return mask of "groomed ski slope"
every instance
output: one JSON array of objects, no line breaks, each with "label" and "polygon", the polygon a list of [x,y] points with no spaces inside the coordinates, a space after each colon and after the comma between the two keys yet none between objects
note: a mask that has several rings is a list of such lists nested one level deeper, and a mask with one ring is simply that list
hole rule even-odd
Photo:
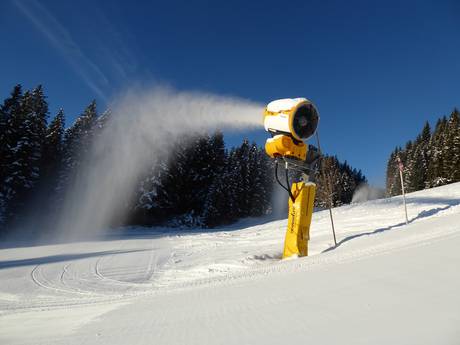
[{"label": "groomed ski slope", "polygon": [[408,194],[409,225],[405,225],[401,197],[373,201],[334,209],[339,246],[334,249],[328,211],[316,212],[313,217],[309,257],[280,261],[286,221],[245,220],[231,227],[205,233],[184,231],[169,233],[161,229],[131,228],[120,230],[98,241],[41,246],[28,246],[16,243],[2,243],[0,251],[0,344],[316,344],[460,344],[460,183]]}]

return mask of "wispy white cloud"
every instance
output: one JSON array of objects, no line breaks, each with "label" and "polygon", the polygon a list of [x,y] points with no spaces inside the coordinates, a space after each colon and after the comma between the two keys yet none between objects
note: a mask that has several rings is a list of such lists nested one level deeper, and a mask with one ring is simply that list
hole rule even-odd
[{"label": "wispy white cloud", "polygon": [[54,16],[37,0],[17,0],[13,2],[16,6],[34,25],[46,38],[52,46],[59,51],[76,72],[88,86],[92,90],[106,102],[107,98],[106,90],[109,85],[108,78],[97,64],[86,55],[72,37],[70,33],[60,21]]},{"label": "wispy white cloud", "polygon": [[[139,52],[133,53],[136,50],[135,45],[135,39],[132,37],[126,37],[127,33],[120,29],[120,27],[116,27],[101,8],[94,6],[92,12],[93,19],[98,25],[99,40],[105,44],[98,44],[97,48],[103,59],[116,77],[123,81],[129,81],[137,70],[138,66],[138,62],[135,54],[139,54]],[[128,40],[129,44],[125,44]]]}]

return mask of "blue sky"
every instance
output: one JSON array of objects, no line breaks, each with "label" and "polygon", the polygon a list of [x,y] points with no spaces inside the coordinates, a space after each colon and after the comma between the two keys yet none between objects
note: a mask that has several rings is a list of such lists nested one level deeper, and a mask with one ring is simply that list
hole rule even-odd
[{"label": "blue sky", "polygon": [[[263,103],[279,98],[304,96],[315,102],[321,114],[320,131],[324,150],[362,169],[372,184],[383,185],[387,157],[396,145],[402,145],[417,134],[427,119],[431,123],[460,104],[459,80],[460,74],[460,4],[459,0],[433,1],[269,1],[82,1],[8,0],[0,2],[0,41],[2,47],[0,57],[0,97],[5,99],[15,83],[22,83],[26,89],[42,83],[49,98],[51,112],[63,106],[69,125],[90,100],[96,98],[102,111],[118,93],[132,85],[166,84],[181,90],[199,90],[242,97]],[[229,144],[236,143],[243,135],[263,144],[266,134],[262,130],[227,136]]]}]

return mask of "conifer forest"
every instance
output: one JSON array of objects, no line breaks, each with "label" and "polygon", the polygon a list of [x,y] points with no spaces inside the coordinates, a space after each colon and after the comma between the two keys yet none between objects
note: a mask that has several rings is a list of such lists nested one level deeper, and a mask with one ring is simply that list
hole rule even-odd
[{"label": "conifer forest", "polygon": [[398,157],[402,165],[403,180],[406,192],[412,192],[420,190],[444,185],[460,181],[460,114],[458,109],[454,109],[451,113],[449,117],[444,116],[437,121],[434,130],[431,130],[429,123],[426,122],[420,134],[413,140],[409,140],[403,148],[399,146],[395,148],[388,159],[386,177],[386,192],[388,196],[398,195],[402,193],[399,170]]},{"label": "conifer forest", "polygon": [[[136,189],[128,196],[119,196],[125,199],[126,217],[116,221],[116,225],[152,225],[213,227],[230,223],[245,217],[255,217],[269,214],[274,210],[272,205],[275,191],[274,163],[256,143],[245,140],[235,147],[226,147],[223,132],[201,133],[184,137],[174,145],[174,151],[167,160],[151,162],[151,168],[140,177]],[[37,223],[58,213],[67,189],[78,177],[80,167],[85,164],[85,158],[95,137],[103,131],[111,116],[110,109],[99,114],[95,100],[91,102],[70,126],[66,126],[64,109],[51,116],[43,86],[38,86],[31,90],[24,90],[20,85],[16,85],[0,107],[0,225],[3,233],[8,232],[23,216],[33,217]],[[386,184],[386,191],[389,196],[401,194],[397,156],[402,160],[404,181],[408,192],[460,181],[460,127],[459,112],[455,109],[450,116],[439,119],[433,131],[427,122],[415,140],[407,143],[404,148],[396,147],[388,160]],[[319,172],[313,178],[318,183],[315,205],[321,208],[339,206],[350,202],[357,187],[368,182],[361,171],[333,156],[322,156]]]}]

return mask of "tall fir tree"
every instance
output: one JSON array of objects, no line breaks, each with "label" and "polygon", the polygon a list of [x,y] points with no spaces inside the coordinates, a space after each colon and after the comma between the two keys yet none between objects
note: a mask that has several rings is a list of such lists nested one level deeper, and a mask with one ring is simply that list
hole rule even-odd
[{"label": "tall fir tree", "polygon": [[427,168],[426,155],[425,151],[426,149],[421,135],[419,135],[415,141],[411,152],[410,159],[409,168],[411,169],[410,174],[410,179],[408,180],[407,187],[408,192],[424,189],[427,179]]},{"label": "tall fir tree", "polygon": [[395,187],[396,183],[397,161],[397,156],[398,152],[397,147],[390,155],[390,156],[387,163],[386,174],[386,192],[387,196],[390,196],[397,195],[396,192]]},{"label": "tall fir tree", "polygon": [[248,196],[248,192],[250,188],[250,146],[249,142],[245,139],[241,145],[237,147],[234,153],[232,170],[234,175],[239,177],[235,186],[237,214],[241,217],[245,217],[249,216],[250,202]]},{"label": "tall fir tree", "polygon": [[5,156],[6,163],[7,163],[4,180],[5,199],[8,205],[7,206],[6,216],[9,221],[14,221],[17,216],[25,206],[40,178],[42,163],[42,153],[48,113],[48,107],[41,87],[40,86],[31,91],[26,91],[20,100],[19,107],[16,105],[15,109],[10,115],[8,123],[8,151]]},{"label": "tall fir tree", "polygon": [[0,109],[0,126],[2,127],[0,133],[0,207],[0,226],[3,226],[7,220],[8,204],[14,195],[14,185],[12,177],[12,165],[14,162],[14,150],[18,135],[16,126],[22,123],[16,119],[20,118],[21,111],[22,89],[21,85],[17,84],[13,89],[9,98],[6,99]]},{"label": "tall fir tree", "polygon": [[[57,182],[58,173],[62,165],[63,153],[63,145],[65,126],[64,110],[61,108],[48,126],[46,133],[43,155],[43,175],[45,183],[53,185]],[[50,188],[53,190],[55,186]]]},{"label": "tall fir tree", "polygon": [[229,154],[225,151],[222,133],[218,133],[220,134],[213,140],[215,149],[213,150],[217,150],[219,163],[215,165],[217,169],[210,186],[209,186],[202,213],[202,221],[204,226],[209,227],[213,227],[217,225],[230,223],[235,220],[237,216],[236,209],[236,196],[232,188],[237,186],[232,167],[232,161]]},{"label": "tall fir tree", "polygon": [[268,157],[265,153],[256,143],[252,143],[250,147],[248,165],[249,163],[249,188],[246,194],[248,198],[249,215],[253,217],[257,217],[265,214],[270,211],[270,204],[273,185],[272,172],[273,169]]},{"label": "tall fir tree", "polygon": [[59,180],[57,184],[57,191],[60,195],[58,202],[62,199],[64,191],[69,187],[73,180],[79,172],[83,163],[89,152],[93,141],[94,130],[98,115],[97,116],[96,102],[93,100],[79,117],[75,121],[71,127],[66,130],[65,129],[62,153],[62,164],[59,175]]},{"label": "tall fir tree", "polygon": [[459,181],[460,171],[460,150],[459,141],[460,143],[459,135],[460,119],[460,115],[457,109],[454,109],[449,118],[447,125],[444,146],[445,151],[443,169],[443,174],[449,183]]},{"label": "tall fir tree", "polygon": [[442,185],[448,182],[444,175],[445,147],[445,138],[447,126],[447,121],[446,116],[438,120],[430,141],[431,155],[430,161],[428,165],[428,180],[427,187],[434,187]]}]

